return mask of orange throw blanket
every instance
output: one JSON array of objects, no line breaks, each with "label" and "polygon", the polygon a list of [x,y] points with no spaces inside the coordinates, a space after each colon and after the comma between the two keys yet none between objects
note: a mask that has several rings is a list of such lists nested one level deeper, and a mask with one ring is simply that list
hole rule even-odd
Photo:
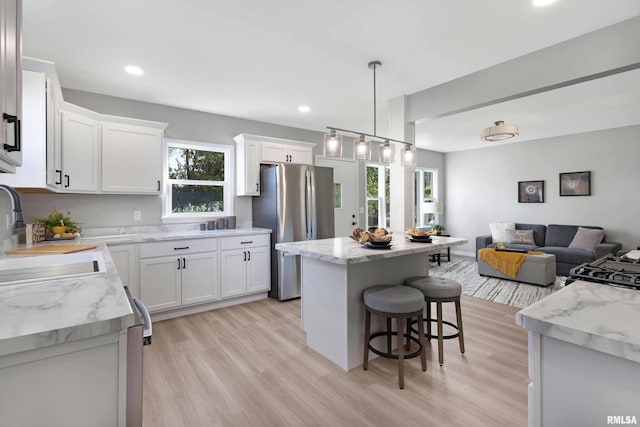
[{"label": "orange throw blanket", "polygon": [[543,252],[537,251],[530,251],[525,253],[498,251],[492,248],[484,248],[479,250],[479,258],[487,263],[494,268],[498,270],[511,278],[515,278],[521,266],[524,262],[527,256],[528,255],[543,254]]}]

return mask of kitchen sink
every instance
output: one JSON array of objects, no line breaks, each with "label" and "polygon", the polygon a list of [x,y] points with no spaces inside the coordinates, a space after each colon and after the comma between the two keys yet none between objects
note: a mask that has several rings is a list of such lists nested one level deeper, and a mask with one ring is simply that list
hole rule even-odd
[{"label": "kitchen sink", "polygon": [[60,279],[71,277],[89,275],[102,273],[106,271],[104,260],[101,253],[96,251],[58,255],[34,256],[29,257],[9,258],[4,258],[0,259],[0,286],[5,285],[11,285],[37,282]]}]

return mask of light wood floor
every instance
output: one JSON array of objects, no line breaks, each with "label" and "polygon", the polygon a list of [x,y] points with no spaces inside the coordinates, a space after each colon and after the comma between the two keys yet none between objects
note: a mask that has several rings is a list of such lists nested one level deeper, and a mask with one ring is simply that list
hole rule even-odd
[{"label": "light wood floor", "polygon": [[[428,372],[421,372],[419,357],[406,361],[405,390],[397,389],[397,361],[379,358],[371,361],[368,372],[358,368],[346,373],[305,345],[305,335],[300,328],[300,300],[279,303],[270,299],[155,323],[152,345],[144,348],[144,425],[148,427],[171,426],[525,426],[527,422],[527,333],[514,323],[515,307],[463,296],[462,303],[466,353],[461,356],[456,339],[445,341],[444,367],[437,363],[437,342],[433,339],[428,347]],[[454,319],[453,304],[446,304],[445,318]]]}]

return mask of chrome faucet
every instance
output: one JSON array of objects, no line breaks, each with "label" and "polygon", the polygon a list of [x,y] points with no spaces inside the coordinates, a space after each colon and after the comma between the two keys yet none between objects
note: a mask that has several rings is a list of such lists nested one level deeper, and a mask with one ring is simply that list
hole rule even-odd
[{"label": "chrome faucet", "polygon": [[0,184],[0,188],[8,193],[11,197],[14,216],[14,220],[11,226],[14,230],[22,229],[26,227],[23,218],[20,200],[18,193],[11,187],[7,185]]}]

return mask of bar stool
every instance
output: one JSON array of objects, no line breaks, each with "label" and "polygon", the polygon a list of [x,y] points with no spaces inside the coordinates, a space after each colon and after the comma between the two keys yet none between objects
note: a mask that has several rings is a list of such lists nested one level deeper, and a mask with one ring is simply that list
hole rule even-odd
[{"label": "bar stool", "polygon": [[[400,390],[404,388],[404,359],[412,358],[421,355],[422,371],[426,371],[426,346],[423,322],[424,296],[417,290],[406,286],[378,285],[367,289],[362,293],[366,311],[364,342],[363,369],[368,370],[368,362],[369,350],[382,357],[398,359],[399,385]],[[387,318],[387,331],[371,334],[371,313]],[[406,325],[410,324],[413,317],[418,319],[419,334],[417,339],[410,334],[403,334]],[[370,340],[380,336],[387,336],[387,351],[383,352],[372,346]],[[405,355],[405,345],[403,345],[401,337],[405,337],[407,351],[411,341],[418,343],[418,349],[414,352]],[[397,354],[392,354],[391,339],[394,335],[398,337],[397,348]],[[397,332],[391,331],[391,319],[397,319]]]},{"label": "bar stool", "polygon": [[[449,339],[458,338],[461,353],[465,352],[460,300],[462,287],[459,283],[454,280],[440,277],[430,276],[420,276],[410,278],[405,281],[405,285],[420,290],[424,295],[426,305],[427,339],[438,338],[439,365],[443,366],[443,339]],[[443,321],[442,310],[442,302],[455,302],[456,317],[457,325],[447,321]],[[452,327],[457,331],[453,334],[447,335],[443,335],[443,323]],[[431,303],[435,301],[437,308],[437,319],[431,318]],[[437,335],[431,335],[431,322],[436,322],[437,326]],[[413,328],[413,332],[420,333]]]}]

